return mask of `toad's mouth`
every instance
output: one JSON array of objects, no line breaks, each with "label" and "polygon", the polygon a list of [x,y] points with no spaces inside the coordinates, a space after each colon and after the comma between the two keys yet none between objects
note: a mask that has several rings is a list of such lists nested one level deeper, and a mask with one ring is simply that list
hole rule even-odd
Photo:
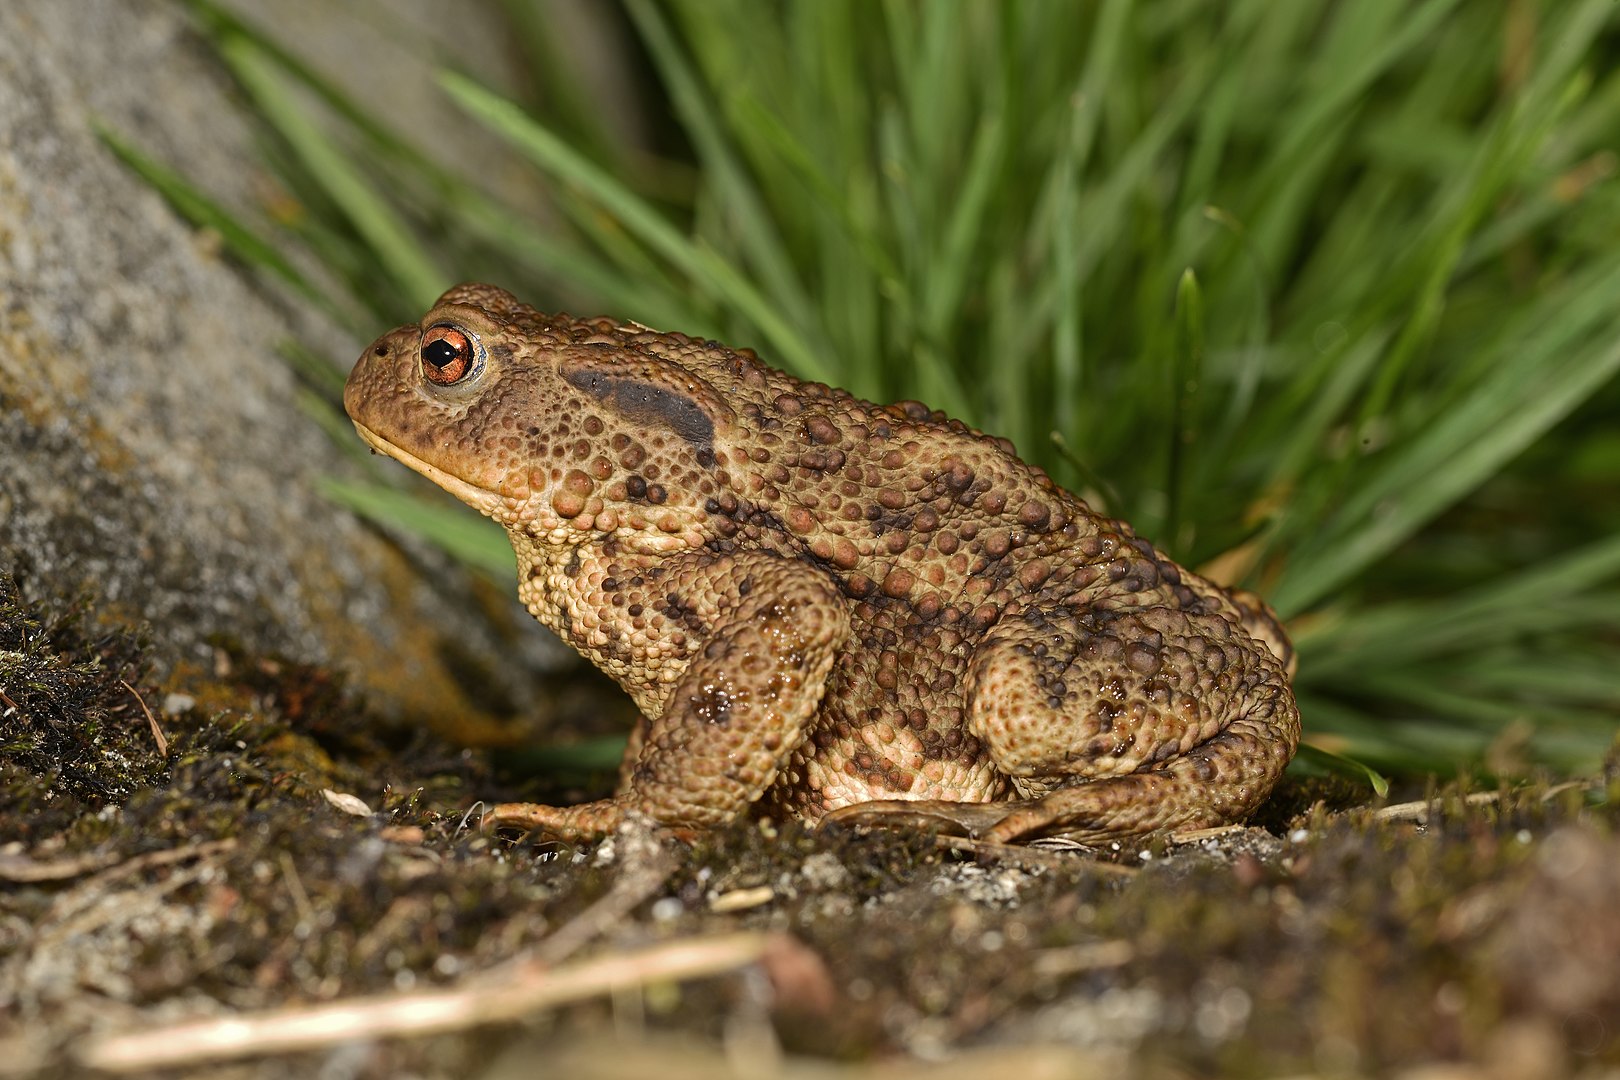
[{"label": "toad's mouth", "polygon": [[425,461],[385,439],[358,421],[353,422],[360,437],[375,451],[398,461],[429,479],[456,497],[488,516],[494,516],[505,502],[499,495],[476,486]]}]

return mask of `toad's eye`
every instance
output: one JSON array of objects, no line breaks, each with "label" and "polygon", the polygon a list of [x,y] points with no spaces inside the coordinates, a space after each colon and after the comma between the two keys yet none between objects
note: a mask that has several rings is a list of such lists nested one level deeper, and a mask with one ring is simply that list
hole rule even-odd
[{"label": "toad's eye", "polygon": [[420,352],[425,377],[434,385],[449,386],[464,380],[475,368],[474,346],[468,335],[455,327],[439,326],[430,329],[424,336]]}]

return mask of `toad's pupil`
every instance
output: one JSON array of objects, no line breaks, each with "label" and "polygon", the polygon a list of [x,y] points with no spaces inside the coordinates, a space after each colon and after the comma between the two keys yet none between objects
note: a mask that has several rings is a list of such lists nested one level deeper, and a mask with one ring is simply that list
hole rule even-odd
[{"label": "toad's pupil", "polygon": [[442,369],[453,363],[459,358],[461,350],[444,338],[429,343],[424,347],[423,352],[424,359],[436,368]]}]

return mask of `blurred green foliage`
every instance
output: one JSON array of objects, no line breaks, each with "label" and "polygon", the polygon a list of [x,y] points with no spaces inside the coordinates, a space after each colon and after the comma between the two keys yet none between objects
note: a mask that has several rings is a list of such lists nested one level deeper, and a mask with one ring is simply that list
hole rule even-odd
[{"label": "blurred green foliage", "polygon": [[[651,67],[643,97],[678,120],[684,140],[674,157],[626,143],[584,93],[578,61],[525,0],[502,5],[529,65],[525,95],[493,89],[446,48],[436,77],[448,97],[532,164],[552,212],[541,222],[491,196],[479,178],[434,160],[427,133],[401,134],[257,29],[203,0],[190,5],[263,120],[268,161],[299,211],[272,228],[237,222],[171,172],[110,140],[196,221],[219,230],[233,252],[348,317],[360,337],[419,316],[443,286],[467,277],[493,278],[534,302],[747,344],[776,364],[876,399],[919,398],[1014,440],[1029,459],[1185,561],[1262,590],[1291,622],[1303,660],[1297,685],[1311,741],[1388,769],[1517,773],[1535,763],[1590,769],[1614,739],[1620,701],[1620,203],[1614,144],[1620,123],[1620,10],[1609,0],[1303,2],[828,0],[624,0],[621,10]],[[313,289],[278,250],[303,245],[349,293]],[[338,492],[364,511],[397,521],[398,494],[349,488]],[[467,549],[462,530],[429,527]]]}]

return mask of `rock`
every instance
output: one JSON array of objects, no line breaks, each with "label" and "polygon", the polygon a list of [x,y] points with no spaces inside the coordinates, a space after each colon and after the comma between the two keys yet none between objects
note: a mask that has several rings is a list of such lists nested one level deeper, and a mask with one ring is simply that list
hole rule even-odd
[{"label": "rock", "polygon": [[95,138],[93,117],[184,173],[226,204],[251,214],[264,183],[250,129],[238,112],[231,85],[176,5],[105,4],[89,0],[13,0],[0,41],[0,562],[32,596],[91,593],[111,618],[149,623],[165,667],[158,675],[175,694],[212,668],[213,642],[231,641],[250,654],[279,655],[344,671],[395,719],[458,728],[496,702],[521,704],[528,677],[551,657],[519,611],[510,640],[497,640],[483,620],[465,617],[470,578],[430,552],[410,554],[317,493],[318,477],[355,475],[356,464],[298,404],[299,387],[274,347],[288,337],[345,361],[361,347],[225,260]]}]

